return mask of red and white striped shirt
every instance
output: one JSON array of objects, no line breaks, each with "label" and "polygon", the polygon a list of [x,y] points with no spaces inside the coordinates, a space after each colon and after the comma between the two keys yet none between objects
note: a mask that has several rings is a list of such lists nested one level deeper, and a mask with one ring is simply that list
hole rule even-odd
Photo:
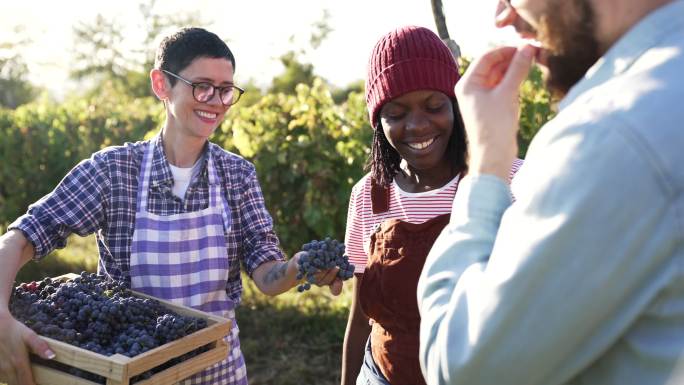
[{"label": "red and white striped shirt", "polygon": [[[411,193],[403,191],[394,180],[390,187],[389,211],[373,215],[371,201],[371,177],[368,173],[353,187],[349,204],[345,238],[346,251],[350,262],[355,265],[355,273],[363,273],[368,260],[370,235],[384,220],[395,219],[410,223],[422,223],[437,216],[451,212],[452,203],[458,186],[459,176],[457,176],[441,188],[425,192]],[[516,159],[512,166],[510,176],[511,180],[522,164],[522,160]]]}]

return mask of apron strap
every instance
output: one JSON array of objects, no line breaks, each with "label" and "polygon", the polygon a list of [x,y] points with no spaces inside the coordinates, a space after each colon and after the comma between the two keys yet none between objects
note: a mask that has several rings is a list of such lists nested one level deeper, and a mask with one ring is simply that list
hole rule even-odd
[{"label": "apron strap", "polygon": [[148,174],[151,174],[152,162],[154,145],[152,140],[147,143],[146,148],[145,148],[139,175],[138,178],[137,207],[137,211],[146,211],[148,198],[149,182]]},{"label": "apron strap", "polygon": [[221,183],[211,155],[211,148],[208,148],[207,152],[208,152],[207,168],[209,183],[209,192],[210,196],[209,203],[209,207],[215,207],[219,202],[222,206],[221,212],[223,217],[224,229],[226,233],[230,231],[232,222],[230,216],[231,212],[225,198],[222,194]]},{"label": "apron strap", "polygon": [[208,177],[209,199],[209,206],[212,207],[216,206],[218,201],[220,198],[220,184],[210,151],[208,149],[209,153],[207,155],[207,171]]}]

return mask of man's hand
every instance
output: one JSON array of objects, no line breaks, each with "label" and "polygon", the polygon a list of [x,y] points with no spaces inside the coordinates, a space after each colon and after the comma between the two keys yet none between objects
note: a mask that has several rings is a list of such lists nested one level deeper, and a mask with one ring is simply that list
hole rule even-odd
[{"label": "man's hand", "polygon": [[33,385],[34,381],[31,370],[28,358],[28,349],[35,354],[46,359],[50,359],[54,358],[54,354],[49,348],[46,342],[30,329],[16,320],[8,313],[0,314],[0,330],[2,330],[0,338],[0,381],[6,382],[10,385]]},{"label": "man's hand", "polygon": [[512,161],[517,157],[517,147],[516,136],[518,129],[519,105],[518,96],[519,88],[529,72],[536,51],[535,47],[527,45],[521,48],[505,47],[494,49],[472,63],[455,88],[456,96],[466,129],[469,146],[469,174],[492,174],[508,181]]}]

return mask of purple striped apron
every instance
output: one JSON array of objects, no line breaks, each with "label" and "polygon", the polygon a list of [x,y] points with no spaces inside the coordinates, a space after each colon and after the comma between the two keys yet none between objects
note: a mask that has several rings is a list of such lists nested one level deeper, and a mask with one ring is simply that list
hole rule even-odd
[{"label": "purple striped apron", "polygon": [[145,150],[138,182],[136,222],[131,247],[130,270],[132,288],[143,293],[230,319],[233,324],[231,332],[225,339],[231,348],[225,360],[183,381],[182,384],[206,384],[247,385],[246,367],[240,347],[234,309],[235,305],[228,297],[226,287],[229,271],[225,232],[231,228],[225,201],[221,196],[221,187],[210,152],[208,152],[209,204],[207,208],[200,211],[162,216],[148,212],[147,204],[154,146],[150,141]]}]

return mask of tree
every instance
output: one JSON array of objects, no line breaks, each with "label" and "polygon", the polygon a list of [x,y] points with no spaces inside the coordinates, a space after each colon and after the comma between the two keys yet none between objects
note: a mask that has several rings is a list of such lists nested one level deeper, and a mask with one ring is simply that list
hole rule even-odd
[{"label": "tree", "polygon": [[[315,78],[314,69],[312,64],[301,61],[301,57],[306,56],[307,52],[307,48],[302,48],[298,50],[292,49],[280,56],[280,60],[284,67],[284,71],[273,79],[269,91],[275,93],[281,92],[288,94],[294,94],[296,87],[300,84],[312,85]],[[332,30],[329,24],[330,15],[328,10],[324,10],[322,17],[311,25],[312,31],[309,40],[310,48],[315,49],[319,48]],[[290,36],[290,43],[294,43],[295,37]]]},{"label": "tree", "polygon": [[312,85],[314,77],[313,65],[309,63],[301,63],[298,59],[297,53],[293,51],[290,51],[280,56],[280,60],[284,67],[283,73],[273,79],[269,91],[273,93],[278,93],[293,94],[297,85],[302,84]]},{"label": "tree", "polygon": [[364,80],[357,80],[346,85],[345,87],[333,89],[332,94],[333,99],[336,104],[341,104],[345,102],[349,97],[350,93],[358,93],[363,94],[365,91],[365,84]]},{"label": "tree", "polygon": [[459,58],[461,54],[460,48],[456,42],[450,38],[443,9],[442,0],[431,0],[431,4],[433,15],[438,32],[439,37],[442,39],[449,48],[455,58]]},{"label": "tree", "polygon": [[157,0],[144,0],[138,4],[140,17],[136,28],[144,32],[139,42],[132,42],[130,36],[124,32],[123,26],[115,19],[108,19],[99,13],[93,23],[81,23],[74,27],[75,48],[74,55],[74,68],[71,73],[72,77],[80,80],[92,78],[99,82],[103,82],[104,86],[96,85],[90,94],[98,94],[104,89],[137,97],[152,96],[149,84],[148,70],[153,66],[155,49],[154,42],[163,33],[190,25],[200,26],[206,24],[200,18],[198,12],[173,15],[160,15],[153,10]]},{"label": "tree", "polygon": [[[15,42],[10,41],[0,42],[0,106],[13,109],[34,99],[38,93],[36,88],[27,80],[28,70],[18,51],[19,47],[28,44],[29,40],[24,38],[20,38]],[[15,34],[21,34],[21,28],[15,28]]]}]

